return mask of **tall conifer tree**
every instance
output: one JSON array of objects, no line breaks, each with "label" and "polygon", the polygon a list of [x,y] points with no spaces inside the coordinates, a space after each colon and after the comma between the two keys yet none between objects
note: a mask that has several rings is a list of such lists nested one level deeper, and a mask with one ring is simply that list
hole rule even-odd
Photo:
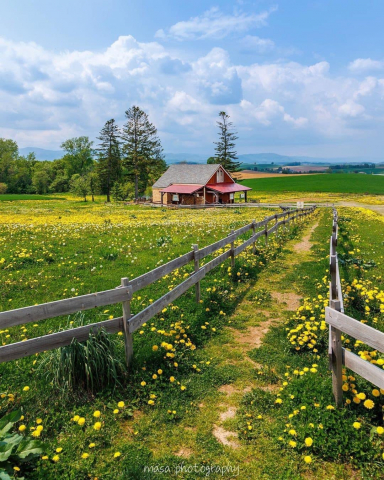
[{"label": "tall conifer tree", "polygon": [[101,141],[97,150],[99,155],[98,160],[97,171],[99,178],[100,187],[102,192],[107,195],[107,202],[110,202],[110,197],[111,189],[114,183],[121,178],[121,164],[119,138],[119,129],[113,118],[112,120],[107,121],[100,133],[100,137],[96,137]]},{"label": "tall conifer tree", "polygon": [[227,171],[232,172],[238,171],[240,167],[240,163],[236,161],[238,157],[235,148],[235,142],[238,138],[232,129],[233,123],[229,121],[230,116],[223,111],[219,113],[220,120],[216,122],[219,128],[219,141],[215,142],[215,157],[216,163],[221,164]]},{"label": "tall conifer tree", "polygon": [[162,148],[160,140],[157,135],[157,129],[149,120],[147,114],[137,106],[133,106],[125,112],[127,120],[122,130],[122,139],[123,165],[127,170],[128,176],[134,181],[135,193],[135,198],[138,198],[140,192],[144,192],[151,178],[160,176],[167,167],[162,156]]}]

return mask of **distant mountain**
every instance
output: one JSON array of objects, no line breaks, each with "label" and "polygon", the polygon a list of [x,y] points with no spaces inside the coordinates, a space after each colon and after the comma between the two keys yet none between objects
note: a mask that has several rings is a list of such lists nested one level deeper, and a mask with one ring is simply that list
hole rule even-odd
[{"label": "distant mountain", "polygon": [[46,160],[51,161],[57,159],[62,158],[64,154],[64,151],[60,150],[49,150],[37,147],[23,147],[25,148],[20,148],[19,151],[20,155],[25,156],[33,152],[35,153],[37,160],[42,160],[40,161]]}]

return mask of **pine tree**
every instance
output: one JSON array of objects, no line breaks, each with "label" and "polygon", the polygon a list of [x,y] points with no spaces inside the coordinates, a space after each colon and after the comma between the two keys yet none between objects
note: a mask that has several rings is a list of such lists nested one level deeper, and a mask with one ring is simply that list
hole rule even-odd
[{"label": "pine tree", "polygon": [[110,202],[110,197],[111,189],[114,183],[121,178],[121,163],[119,137],[119,129],[113,118],[112,120],[107,121],[100,133],[100,137],[96,137],[101,141],[97,150],[99,155],[97,168],[97,172],[99,177],[100,187],[103,193],[107,195],[107,202]]},{"label": "pine tree", "polygon": [[123,145],[123,165],[127,170],[128,177],[133,180],[135,189],[135,199],[139,198],[139,192],[144,192],[152,177],[161,175],[165,169],[166,165],[162,156],[162,148],[160,140],[157,135],[157,129],[149,120],[147,114],[137,106],[133,106],[125,112],[127,121],[124,126],[121,134]]},{"label": "pine tree", "polygon": [[219,141],[213,143],[216,144],[215,151],[216,163],[221,164],[227,171],[232,172],[238,171],[240,167],[240,163],[235,161],[238,159],[235,149],[235,142],[238,138],[235,132],[232,131],[233,123],[229,121],[230,116],[223,111],[218,114],[221,120],[216,122],[219,128]]}]

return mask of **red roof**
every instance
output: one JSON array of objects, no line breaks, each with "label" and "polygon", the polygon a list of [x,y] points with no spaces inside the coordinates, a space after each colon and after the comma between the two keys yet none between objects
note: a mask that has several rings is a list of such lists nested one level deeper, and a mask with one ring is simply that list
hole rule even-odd
[{"label": "red roof", "polygon": [[231,193],[243,191],[251,190],[251,188],[235,183],[217,183],[215,184],[210,184],[206,186],[209,189],[211,189],[220,193]]},{"label": "red roof", "polygon": [[195,184],[173,184],[159,191],[165,193],[186,194],[191,194],[201,189],[205,185]]}]

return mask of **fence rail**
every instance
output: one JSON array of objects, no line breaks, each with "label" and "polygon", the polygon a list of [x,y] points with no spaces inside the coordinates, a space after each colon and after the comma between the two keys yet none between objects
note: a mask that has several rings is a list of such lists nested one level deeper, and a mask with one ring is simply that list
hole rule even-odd
[{"label": "fence rail", "polygon": [[[278,228],[312,213],[316,207],[312,206],[301,209],[290,210],[270,216],[259,222],[254,221],[232,232],[226,237],[199,250],[198,245],[193,245],[193,250],[132,280],[122,277],[120,286],[114,289],[22,308],[8,311],[0,312],[0,329],[8,328],[24,324],[43,320],[103,306],[121,303],[123,315],[120,317],[58,332],[40,337],[6,345],[0,347],[0,363],[21,358],[41,352],[58,348],[69,344],[75,339],[82,341],[86,340],[91,332],[103,328],[109,333],[124,332],[127,365],[133,354],[132,334],[141,326],[193,286],[196,285],[196,300],[200,301],[200,281],[214,268],[230,258],[233,266],[236,257],[246,248],[252,245],[255,253],[255,243],[257,239],[264,236],[267,243],[268,236],[274,233]],[[134,315],[131,314],[130,305],[133,293],[159,280],[173,271],[194,261],[195,271],[184,281],[140,312]],[[200,267],[200,261],[230,244],[230,248]],[[235,240],[248,231],[252,231],[251,237],[235,248],[234,244]],[[276,222],[269,230],[268,225],[272,221]],[[255,232],[259,227],[264,227],[261,231]]]},{"label": "fence rail", "polygon": [[342,347],[341,340],[342,332],[351,336],[361,341],[380,352],[384,352],[384,333],[383,333],[348,316],[344,312],[343,300],[337,254],[336,249],[338,237],[338,218],[337,211],[333,210],[333,216],[332,235],[330,239],[330,293],[329,306],[325,310],[325,319],[329,326],[329,353],[330,367],[332,371],[333,394],[337,405],[341,407],[343,394],[342,387],[343,383],[342,376],[342,369],[343,365],[356,373],[380,388],[384,390],[384,371],[380,368],[359,357],[359,356]]}]

